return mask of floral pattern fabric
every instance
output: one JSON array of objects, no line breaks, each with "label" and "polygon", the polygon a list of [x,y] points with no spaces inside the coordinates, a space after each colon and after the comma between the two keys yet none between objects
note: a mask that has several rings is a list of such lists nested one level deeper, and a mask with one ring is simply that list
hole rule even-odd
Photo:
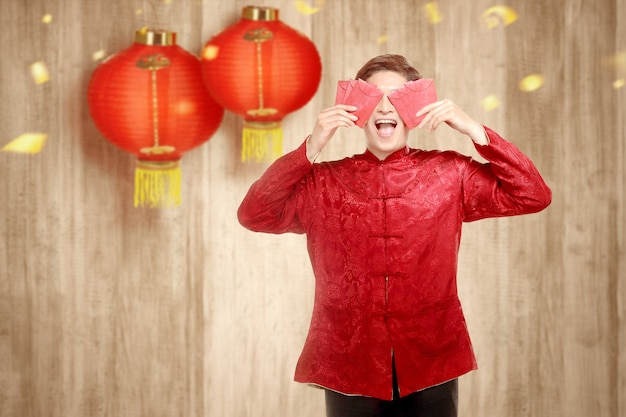
[{"label": "floral pattern fabric", "polygon": [[369,396],[388,400],[392,398],[392,353],[395,359],[400,394],[404,395],[451,380],[476,368],[476,362],[457,292],[457,259],[463,222],[538,212],[551,202],[551,192],[532,162],[516,147],[485,126],[490,145],[476,145],[477,152],[489,162],[484,164],[452,151],[425,151],[408,148],[395,152],[381,162],[370,151],[338,161],[311,164],[307,158],[305,144],[277,160],[249,190],[238,211],[240,224],[254,231],[272,233],[306,233],[308,250],[316,282],[314,306],[308,335],[295,372],[295,381],[314,384],[347,394]]}]

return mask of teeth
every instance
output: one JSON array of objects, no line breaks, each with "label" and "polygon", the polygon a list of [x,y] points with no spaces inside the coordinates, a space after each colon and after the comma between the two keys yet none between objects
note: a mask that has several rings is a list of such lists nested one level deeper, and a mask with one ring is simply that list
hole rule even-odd
[{"label": "teeth", "polygon": [[375,123],[377,125],[386,123],[389,124],[397,125],[397,123],[395,120],[389,119],[378,119],[380,120],[376,120]]}]

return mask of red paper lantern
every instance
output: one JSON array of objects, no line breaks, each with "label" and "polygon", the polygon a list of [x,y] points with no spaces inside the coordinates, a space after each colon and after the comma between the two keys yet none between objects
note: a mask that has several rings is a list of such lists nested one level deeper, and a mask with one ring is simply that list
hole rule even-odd
[{"label": "red paper lantern", "polygon": [[242,151],[242,160],[271,161],[282,154],[282,132],[280,124],[285,115],[302,107],[311,99],[317,90],[321,77],[321,60],[315,45],[307,37],[278,20],[278,9],[249,6],[243,8],[242,19],[211,39],[205,44],[201,56],[203,79],[208,90],[218,103],[227,109],[242,116],[244,120]]},{"label": "red paper lantern", "polygon": [[125,151],[137,156],[135,175],[135,206],[161,207],[180,204],[180,188],[181,178],[179,162],[183,154],[207,141],[217,131],[225,110],[210,95],[204,87],[199,59],[176,44],[176,34],[172,32],[144,30],[136,31],[134,44],[103,62],[95,70],[88,85],[88,105],[93,120],[104,137]]}]

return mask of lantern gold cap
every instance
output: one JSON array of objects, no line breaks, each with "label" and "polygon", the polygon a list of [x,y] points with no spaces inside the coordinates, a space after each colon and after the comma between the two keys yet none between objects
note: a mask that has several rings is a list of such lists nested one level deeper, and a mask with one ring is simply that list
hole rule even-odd
[{"label": "lantern gold cap", "polygon": [[147,45],[164,46],[169,46],[176,45],[176,33],[163,30],[153,30],[145,28],[135,30],[135,43],[143,44]]},{"label": "lantern gold cap", "polygon": [[275,8],[254,6],[247,6],[243,8],[242,14],[242,18],[245,19],[259,21],[275,21],[279,19],[279,10]]}]

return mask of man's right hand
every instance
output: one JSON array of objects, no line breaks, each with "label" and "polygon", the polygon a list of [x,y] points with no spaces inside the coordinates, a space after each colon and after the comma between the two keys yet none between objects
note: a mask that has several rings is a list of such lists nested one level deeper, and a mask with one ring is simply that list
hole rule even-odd
[{"label": "man's right hand", "polygon": [[350,112],[357,110],[357,107],[343,104],[336,105],[321,111],[317,118],[313,131],[307,141],[307,156],[310,161],[314,161],[317,156],[323,149],[339,127],[349,127],[356,126],[355,121],[359,118]]}]

